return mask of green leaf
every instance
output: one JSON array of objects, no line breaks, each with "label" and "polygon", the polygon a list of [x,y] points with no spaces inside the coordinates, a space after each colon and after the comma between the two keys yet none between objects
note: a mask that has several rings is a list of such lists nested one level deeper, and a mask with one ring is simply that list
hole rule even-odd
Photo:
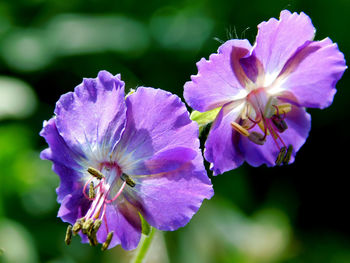
[{"label": "green leaf", "polygon": [[201,133],[204,127],[208,124],[214,121],[214,120],[221,109],[221,107],[219,107],[212,110],[204,112],[194,111],[192,112],[190,116],[191,120],[196,121],[199,126],[199,132]]},{"label": "green leaf", "polygon": [[141,219],[142,229],[142,233],[147,236],[149,235],[151,231],[151,227],[148,223],[143,217],[141,214],[139,214]]}]

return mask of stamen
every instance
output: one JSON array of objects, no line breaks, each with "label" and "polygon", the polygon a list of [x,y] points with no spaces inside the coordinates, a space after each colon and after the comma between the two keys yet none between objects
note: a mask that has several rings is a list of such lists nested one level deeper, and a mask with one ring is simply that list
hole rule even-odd
[{"label": "stamen", "polygon": [[262,119],[260,115],[258,118],[258,119],[253,120],[252,118],[248,116],[247,118],[252,122],[252,123],[257,124],[260,122],[261,122]]},{"label": "stamen", "polygon": [[[95,246],[99,243],[97,239],[97,233],[99,230],[103,221],[105,222],[106,226],[107,237],[105,241],[102,245],[102,250],[106,250],[110,244],[113,237],[113,232],[109,232],[107,222],[105,215],[107,204],[116,200],[122,193],[126,185],[133,187],[135,187],[136,183],[130,176],[123,174],[120,176],[122,180],[120,188],[112,199],[108,199],[113,189],[112,186],[106,180],[112,181],[120,175],[119,170],[114,174],[113,172],[111,179],[105,176],[98,170],[92,167],[88,167],[87,171],[91,176],[86,182],[83,188],[83,195],[90,201],[92,201],[89,209],[84,217],[77,220],[74,225],[72,231],[75,236],[81,229],[83,234],[87,237],[91,246]],[[106,170],[110,169],[109,167],[105,168]],[[94,178],[98,179],[97,182]]]},{"label": "stamen", "polygon": [[252,131],[248,137],[248,139],[256,144],[261,145],[263,145],[265,142],[265,136],[263,134],[253,131],[253,133]]},{"label": "stamen", "polygon": [[94,222],[92,218],[90,218],[85,222],[84,223],[82,227],[82,230],[83,234],[88,234],[90,232]]},{"label": "stamen", "polygon": [[272,122],[279,132],[281,133],[288,129],[288,125],[286,123],[281,117],[280,115],[273,115],[271,118]]},{"label": "stamen", "polygon": [[94,199],[95,197],[94,184],[91,180],[89,188],[89,199]]},{"label": "stamen", "polygon": [[112,231],[108,233],[106,240],[102,245],[101,250],[104,251],[107,249],[113,237],[113,233],[115,232]]},{"label": "stamen", "polygon": [[291,158],[291,157],[293,150],[293,146],[291,145],[289,145],[287,150],[287,154],[286,152],[284,159],[283,157],[283,164],[288,164]]},{"label": "stamen", "polygon": [[275,108],[274,114],[278,114],[278,116],[281,112],[283,113],[287,113],[291,111],[292,107],[290,103],[283,103],[285,104],[281,104],[277,106],[276,105],[277,109]]},{"label": "stamen", "polygon": [[281,164],[285,157],[287,150],[287,149],[284,145],[280,150],[280,151],[275,162],[277,166],[281,165]]},{"label": "stamen", "polygon": [[68,246],[71,242],[72,234],[72,226],[70,225],[68,225],[65,238],[65,242]]},{"label": "stamen", "polygon": [[74,224],[72,229],[73,235],[77,235],[77,234],[82,228],[82,226],[85,221],[85,219],[83,218],[81,218],[77,220],[75,224]]},{"label": "stamen", "polygon": [[88,167],[87,171],[93,176],[100,180],[105,177],[101,172],[96,169],[92,167]]},{"label": "stamen", "polygon": [[235,122],[231,122],[231,127],[238,132],[244,136],[248,137],[250,135],[249,131],[237,123]]},{"label": "stamen", "polygon": [[89,242],[90,246],[96,246],[98,243],[96,236],[96,234],[92,235],[88,235]]},{"label": "stamen", "polygon": [[98,233],[97,232],[99,229],[102,223],[102,220],[98,219],[96,220],[95,221],[93,227],[93,231],[92,232]]},{"label": "stamen", "polygon": [[93,178],[91,176],[89,179],[85,184],[83,188],[83,194],[85,197],[86,198],[90,200],[93,200],[91,199],[90,198],[86,193],[87,186],[89,185]]},{"label": "stamen", "polygon": [[264,126],[264,122],[261,120],[258,124],[258,125],[262,132],[263,131],[265,135],[265,136],[270,135],[270,133],[266,126],[265,124]]},{"label": "stamen", "polygon": [[129,186],[134,187],[136,184],[129,176],[123,173],[120,178],[128,184]]}]

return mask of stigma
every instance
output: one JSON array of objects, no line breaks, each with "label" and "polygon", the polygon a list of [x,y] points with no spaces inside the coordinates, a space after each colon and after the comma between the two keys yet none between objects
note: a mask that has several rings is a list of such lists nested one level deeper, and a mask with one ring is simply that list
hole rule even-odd
[{"label": "stigma", "polygon": [[[281,134],[287,130],[288,126],[285,120],[286,116],[292,109],[292,105],[279,100],[277,97],[268,95],[265,88],[258,88],[251,91],[246,98],[246,105],[240,116],[237,120],[231,123],[231,127],[239,134],[248,138],[253,143],[260,145],[264,145],[268,136],[271,136],[278,151],[275,163],[277,165],[288,164],[291,158],[293,150],[293,145],[286,145],[282,138]],[[255,126],[259,127],[259,130],[251,131]]]},{"label": "stigma", "polygon": [[[92,167],[88,167],[87,170],[89,177],[83,188],[83,196],[90,201],[90,207],[84,216],[76,221],[73,226],[69,225],[67,229],[65,240],[66,244],[70,244],[72,235],[76,235],[80,232],[87,237],[91,246],[96,246],[98,242],[96,235],[102,224],[105,224],[105,227],[108,234],[105,241],[102,245],[101,250],[103,251],[107,249],[113,237],[113,231],[108,231],[108,223],[105,214],[107,205],[114,202],[122,193],[126,186],[135,187],[136,183],[131,177],[123,173],[117,165],[113,164],[100,164],[100,170]],[[104,174],[104,170],[109,173]],[[112,195],[112,189],[114,195]]]}]

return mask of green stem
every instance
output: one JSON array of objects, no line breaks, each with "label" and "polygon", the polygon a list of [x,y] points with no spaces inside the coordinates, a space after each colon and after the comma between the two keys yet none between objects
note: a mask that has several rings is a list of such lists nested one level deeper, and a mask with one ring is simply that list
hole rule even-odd
[{"label": "green stem", "polygon": [[146,255],[149,248],[153,239],[154,235],[156,231],[155,228],[151,227],[151,230],[148,236],[144,239],[140,245],[139,249],[137,250],[136,254],[131,261],[133,263],[142,263],[143,260]]}]

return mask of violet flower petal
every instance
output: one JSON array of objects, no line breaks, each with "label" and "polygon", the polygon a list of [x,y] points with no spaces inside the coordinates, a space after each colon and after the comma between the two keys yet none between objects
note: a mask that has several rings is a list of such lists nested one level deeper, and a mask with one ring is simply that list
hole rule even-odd
[{"label": "violet flower petal", "polygon": [[[311,20],[307,15],[302,12],[299,14],[295,13],[291,14],[288,10],[283,10],[280,14],[280,19],[271,18],[269,21],[260,23],[258,26],[258,32],[255,45],[253,49],[253,53],[262,64],[268,79],[266,81],[274,80],[281,70],[287,61],[294,53],[297,49],[307,41],[313,40],[315,33],[315,29],[312,24]],[[271,83],[267,83],[264,85],[268,85]]]},{"label": "violet flower petal", "polygon": [[235,122],[240,115],[240,113],[244,106],[244,102],[237,101],[228,104],[223,107],[216,118],[212,126],[205,145],[205,150],[204,155],[207,161],[211,163],[211,170],[213,170],[213,174],[217,175],[229,170],[234,169],[241,165],[244,161],[243,156],[239,151],[235,150],[235,142],[238,138],[233,137],[233,129],[230,122]]},{"label": "violet flower petal", "polygon": [[185,106],[178,97],[168,92],[157,89],[140,87],[135,93],[127,97],[126,101],[127,107],[127,121],[124,133],[115,150],[116,158],[122,170],[129,175],[144,175],[170,171],[178,168],[183,164],[192,160],[196,155],[199,147],[198,134],[198,126],[189,119],[189,114]]},{"label": "violet flower petal", "polygon": [[62,202],[57,215],[59,217],[65,222],[67,222],[73,225],[77,219],[83,217],[89,208],[90,202],[85,198],[84,197],[82,193],[82,189],[79,189],[67,195],[66,195]]},{"label": "violet flower petal", "polygon": [[[173,230],[186,224],[198,209],[205,198],[211,198],[213,191],[210,179],[207,177],[199,147],[198,126],[190,120],[186,107],[178,97],[167,92],[150,88],[139,88],[135,93],[124,98],[124,84],[118,76],[114,77],[107,72],[101,71],[96,79],[87,79],[72,92],[62,96],[57,104],[55,112],[56,116],[46,123],[41,133],[51,147],[42,152],[41,157],[53,161],[54,170],[61,178],[61,184],[58,190],[58,199],[61,204],[58,215],[64,221],[73,224],[82,216],[86,220],[102,220],[102,225],[97,234],[97,240],[101,243],[105,241],[109,232],[114,230],[114,236],[108,248],[120,244],[125,249],[134,249],[139,242],[141,234],[141,223],[139,213],[143,213],[153,226],[157,226],[161,229]],[[91,233],[80,233],[83,242],[88,242]],[[98,177],[93,173],[94,169],[104,174]],[[128,183],[127,178],[136,185]]]},{"label": "violet flower petal", "polygon": [[136,186],[132,188],[127,188],[126,198],[133,204],[140,209],[141,213],[149,224],[154,227],[161,230],[170,231],[175,230],[186,225],[198,210],[202,203],[204,198],[209,199],[213,196],[213,189],[209,178],[207,176],[199,150],[197,156],[192,162],[185,164],[179,169],[166,173],[157,174],[149,176],[141,176],[135,177]]},{"label": "violet flower petal", "polygon": [[[247,55],[251,51],[251,46],[248,40],[229,40],[219,47],[217,54],[212,54],[207,61],[203,57],[197,64],[198,70],[198,74],[194,76],[191,76],[191,81],[185,83],[184,90],[184,97],[187,103],[194,109],[203,112],[222,106],[226,103],[241,97],[241,92],[246,93],[242,85],[242,75],[243,71],[237,70],[235,66],[239,59]],[[235,53],[235,57],[231,56]]]},{"label": "violet flower petal", "polygon": [[107,155],[106,149],[112,150],[113,147],[118,141],[125,124],[125,110],[126,112],[124,93],[124,84],[119,75],[115,76],[106,71],[100,71],[97,78],[93,79],[84,79],[83,83],[76,87],[74,92],[70,92],[61,96],[56,105],[55,113],[57,117],[57,129],[66,142],[68,146],[77,152],[99,159]]},{"label": "violet flower petal", "polygon": [[44,137],[49,146],[50,147],[41,152],[40,157],[43,159],[49,160],[59,164],[64,165],[73,169],[76,168],[80,168],[80,165],[75,161],[83,158],[84,157],[71,150],[57,130],[56,121],[55,117],[49,120],[44,122],[43,128],[40,133],[41,136]]},{"label": "violet flower petal", "polygon": [[276,90],[271,89],[271,92],[287,91],[293,94],[296,100],[295,103],[303,107],[311,107],[324,108],[330,105],[336,92],[335,86],[337,82],[341,77],[346,68],[344,56],[338,49],[337,45],[328,38],[321,41],[316,41],[307,43],[303,46],[288,60],[281,73],[277,78],[275,86],[277,86]]},{"label": "violet flower petal", "polygon": [[109,232],[113,231],[114,233],[113,237],[109,246],[110,248],[120,244],[124,250],[131,250],[136,248],[140,240],[141,236],[142,227],[141,226],[141,220],[137,209],[124,199],[121,201],[119,198],[115,203],[107,205],[106,210],[106,221],[108,222],[108,226],[104,221],[102,224],[97,234],[97,239],[100,243],[104,242]]},{"label": "violet flower petal", "polygon": [[69,148],[64,140],[59,134],[55,122],[56,118],[51,118],[50,120],[44,123],[44,126],[40,134],[43,138],[44,137],[49,146],[50,147],[41,152],[40,157],[43,159],[50,160],[54,163],[53,166],[53,171],[60,176],[60,186],[56,190],[58,197],[57,201],[60,203],[64,197],[68,194],[73,192],[80,187],[79,183],[80,174],[76,171],[82,169],[80,165],[76,161],[84,158],[74,152]]}]

